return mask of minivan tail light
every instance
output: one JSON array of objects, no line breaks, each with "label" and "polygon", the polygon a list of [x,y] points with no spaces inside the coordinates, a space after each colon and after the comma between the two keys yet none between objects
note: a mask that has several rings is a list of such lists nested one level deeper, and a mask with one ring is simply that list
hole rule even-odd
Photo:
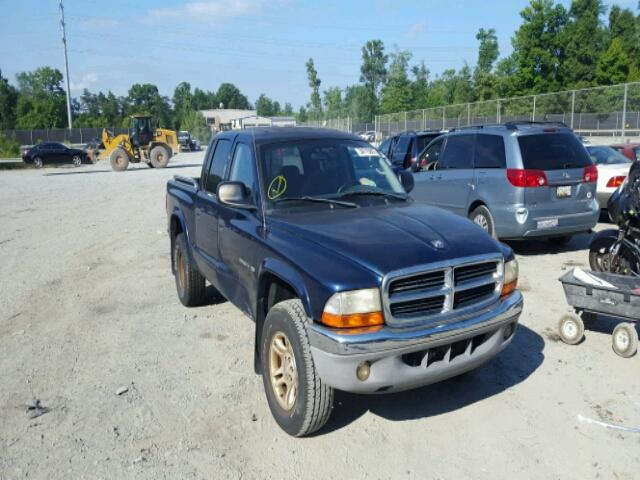
[{"label": "minivan tail light", "polygon": [[507,169],[507,177],[509,181],[513,186],[527,188],[534,188],[546,186],[548,185],[548,181],[545,172],[541,170],[521,169]]},{"label": "minivan tail light", "polygon": [[598,179],[598,171],[596,166],[594,165],[590,165],[584,168],[583,179],[583,183],[596,183]]},{"label": "minivan tail light", "polygon": [[621,186],[624,182],[626,178],[626,176],[616,176],[611,178],[610,178],[607,184],[608,189],[609,188],[617,188]]}]

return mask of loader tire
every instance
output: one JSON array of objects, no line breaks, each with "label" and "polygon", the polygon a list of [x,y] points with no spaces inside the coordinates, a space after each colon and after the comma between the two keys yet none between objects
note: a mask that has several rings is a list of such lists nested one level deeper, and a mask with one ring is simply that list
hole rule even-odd
[{"label": "loader tire", "polygon": [[156,146],[151,149],[149,156],[151,165],[155,168],[164,168],[168,165],[169,159],[169,155],[164,147],[160,146]]},{"label": "loader tire", "polygon": [[125,149],[118,147],[111,152],[110,157],[110,161],[113,171],[123,171],[127,169],[130,159]]}]

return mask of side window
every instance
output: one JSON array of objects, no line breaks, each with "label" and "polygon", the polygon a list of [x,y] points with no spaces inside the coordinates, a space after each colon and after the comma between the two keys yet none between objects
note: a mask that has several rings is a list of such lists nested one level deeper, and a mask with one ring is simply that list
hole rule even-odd
[{"label": "side window", "polygon": [[228,139],[220,139],[217,144],[209,168],[206,179],[205,190],[214,194],[216,193],[218,184],[222,181],[228,161],[230,151],[231,143]]},{"label": "side window", "polygon": [[386,156],[388,157],[389,149],[391,142],[391,138],[387,138],[387,139],[383,141],[380,145],[379,150],[380,151]]},{"label": "side window", "polygon": [[395,164],[403,165],[408,152],[410,148],[411,144],[412,137],[408,135],[402,135],[398,140],[393,149],[392,157],[391,161]]},{"label": "side window", "polygon": [[255,183],[255,178],[252,158],[251,149],[247,144],[239,143],[235,150],[229,176],[229,180],[242,182],[250,193],[253,191]]},{"label": "side window", "polygon": [[501,169],[506,168],[505,147],[503,137],[498,135],[478,134],[477,133],[475,147],[474,164],[475,168],[486,169],[496,168]]},{"label": "side window", "polygon": [[473,169],[474,139],[475,135],[471,134],[472,135],[453,135],[449,136],[446,147],[439,162],[438,169]]},{"label": "side window", "polygon": [[434,170],[437,168],[440,158],[440,154],[444,143],[444,139],[441,139],[434,142],[425,149],[420,158],[420,170]]}]

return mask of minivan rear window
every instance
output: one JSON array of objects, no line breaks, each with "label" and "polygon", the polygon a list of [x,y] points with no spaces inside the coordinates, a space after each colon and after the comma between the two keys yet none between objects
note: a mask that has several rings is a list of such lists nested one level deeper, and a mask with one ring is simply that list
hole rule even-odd
[{"label": "minivan rear window", "polygon": [[551,170],[557,170],[575,168],[581,168],[593,164],[584,147],[573,133],[544,133],[530,135],[518,136],[518,142],[520,147],[524,169]]}]

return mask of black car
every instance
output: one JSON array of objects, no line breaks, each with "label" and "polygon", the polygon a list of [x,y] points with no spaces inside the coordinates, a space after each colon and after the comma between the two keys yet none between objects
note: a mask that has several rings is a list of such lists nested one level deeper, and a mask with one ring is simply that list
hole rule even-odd
[{"label": "black car", "polygon": [[85,151],[78,149],[70,148],[63,144],[55,142],[44,142],[27,149],[22,155],[23,162],[33,164],[35,168],[41,168],[45,164],[55,164],[70,163],[76,167],[87,161],[87,155]]},{"label": "black car", "polygon": [[420,132],[410,131],[403,132],[389,137],[382,142],[379,149],[395,166],[399,166],[406,169],[413,166],[417,161],[419,155],[427,144],[445,132],[438,130],[429,130]]}]

